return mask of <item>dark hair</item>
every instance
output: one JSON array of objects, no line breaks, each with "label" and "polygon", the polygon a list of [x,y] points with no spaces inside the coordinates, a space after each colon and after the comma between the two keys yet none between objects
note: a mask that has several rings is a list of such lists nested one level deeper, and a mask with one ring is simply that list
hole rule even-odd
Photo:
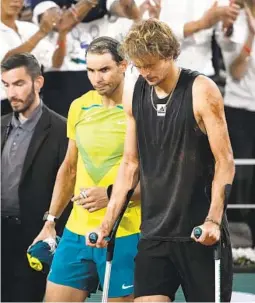
[{"label": "dark hair", "polygon": [[21,53],[13,55],[9,57],[2,61],[1,66],[1,72],[9,71],[10,70],[21,67],[24,67],[29,75],[30,75],[32,79],[34,79],[42,75],[41,68],[39,63],[35,57],[31,53],[25,52],[27,53]]},{"label": "dark hair", "polygon": [[117,63],[119,63],[123,61],[124,59],[121,55],[119,51],[120,47],[120,43],[117,40],[110,37],[104,36],[98,38],[93,40],[88,47],[86,53],[86,58],[88,53],[95,54],[103,54],[108,53],[112,55],[113,60]]}]

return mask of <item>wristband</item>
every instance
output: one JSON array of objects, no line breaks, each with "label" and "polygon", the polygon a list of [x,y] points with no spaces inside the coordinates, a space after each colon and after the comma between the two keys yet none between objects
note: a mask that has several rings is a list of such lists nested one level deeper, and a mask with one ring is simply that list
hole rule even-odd
[{"label": "wristband", "polygon": [[48,213],[50,212],[46,211],[43,217],[43,221],[55,222],[56,223],[58,219],[57,217],[50,214]]},{"label": "wristband", "polygon": [[64,48],[66,45],[66,41],[64,40],[60,40],[59,42],[58,40],[57,46],[58,44],[58,48]]},{"label": "wristband", "polygon": [[250,57],[251,53],[251,48],[246,45],[245,46],[244,44],[243,49]]}]

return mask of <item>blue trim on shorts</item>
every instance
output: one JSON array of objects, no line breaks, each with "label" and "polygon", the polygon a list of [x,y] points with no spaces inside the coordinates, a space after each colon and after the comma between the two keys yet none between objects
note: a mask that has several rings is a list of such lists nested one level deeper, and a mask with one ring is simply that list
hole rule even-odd
[{"label": "blue trim on shorts", "polygon": [[[97,291],[99,284],[102,286],[104,281],[105,268],[106,262],[106,248],[93,248],[85,245],[85,237],[74,233],[65,228],[63,235],[55,253],[48,277],[48,280],[54,283],[71,287],[93,293]],[[127,296],[134,293],[134,259],[137,253],[137,245],[141,234],[133,234],[133,235],[117,238],[116,237],[114,255],[112,263],[111,276],[109,291],[109,298],[115,298]]]}]

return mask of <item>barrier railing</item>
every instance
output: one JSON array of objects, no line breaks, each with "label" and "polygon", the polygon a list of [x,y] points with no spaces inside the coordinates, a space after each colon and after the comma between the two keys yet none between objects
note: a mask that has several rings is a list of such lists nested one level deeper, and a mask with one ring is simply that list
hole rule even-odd
[{"label": "barrier railing", "polygon": [[[255,209],[255,204],[228,204],[227,208],[230,209]],[[255,159],[235,159],[235,165],[250,165],[255,166]]]}]

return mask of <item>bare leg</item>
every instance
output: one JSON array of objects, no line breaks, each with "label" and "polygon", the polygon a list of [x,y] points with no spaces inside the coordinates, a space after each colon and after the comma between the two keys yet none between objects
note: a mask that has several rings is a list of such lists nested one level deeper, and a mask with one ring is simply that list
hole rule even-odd
[{"label": "bare leg", "polygon": [[133,295],[129,295],[129,296],[120,297],[116,298],[110,298],[109,297],[108,302],[134,302],[134,297]]},{"label": "bare leg", "polygon": [[88,292],[71,287],[57,284],[47,281],[46,292],[44,302],[84,302],[88,296]]},{"label": "bare leg", "polygon": [[151,296],[147,296],[139,297],[134,300],[134,302],[171,302],[170,298],[168,296],[158,295],[153,295]]}]

